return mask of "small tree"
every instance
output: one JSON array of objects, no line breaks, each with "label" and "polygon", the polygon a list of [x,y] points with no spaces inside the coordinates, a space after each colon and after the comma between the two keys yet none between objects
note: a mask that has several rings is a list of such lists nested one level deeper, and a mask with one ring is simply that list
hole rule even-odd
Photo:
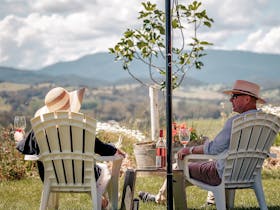
[{"label": "small tree", "polygon": [[[135,59],[147,64],[148,73],[153,84],[159,85],[161,88],[165,88],[165,73],[166,75],[165,65],[159,65],[165,58],[165,13],[159,9],[158,9],[156,4],[153,4],[149,2],[142,2],[144,10],[140,11],[138,19],[142,20],[142,27],[138,29],[127,29],[121,39],[113,48],[109,48],[110,53],[115,54],[116,60],[122,61],[123,67],[132,77],[142,84],[149,86],[132,72],[129,65]],[[201,9],[201,2],[194,1],[186,6],[182,4],[175,4],[171,12],[172,16],[172,26],[173,34],[180,34],[181,38],[178,43],[175,43],[175,47],[172,47],[172,66],[173,64],[172,80],[173,88],[180,86],[188,70],[195,66],[196,69],[200,69],[203,65],[200,58],[205,55],[204,50],[204,46],[212,44],[206,41],[200,41],[197,36],[198,29],[202,26],[211,27],[213,20],[206,15],[206,10]],[[190,41],[187,45],[185,42],[187,33]],[[190,32],[189,26],[190,26],[194,29]]]},{"label": "small tree", "polygon": [[[165,52],[165,32],[165,13],[156,7],[158,6],[149,2],[142,2],[144,10],[140,11],[138,19],[142,20],[142,27],[138,29],[127,29],[124,33],[121,39],[113,48],[109,48],[110,53],[115,54],[115,59],[121,61],[124,69],[137,81],[146,86],[150,86],[150,95],[155,96],[157,94],[151,92],[156,89],[164,89],[166,85],[165,82],[166,72],[164,59],[166,59]],[[191,2],[189,5],[178,4],[176,0],[171,12],[172,16],[172,26],[173,34],[178,33],[181,37],[178,42],[172,48],[172,63],[173,67],[172,78],[172,85],[173,89],[180,86],[188,70],[195,66],[196,69],[200,69],[203,65],[200,58],[205,55],[204,50],[204,46],[212,44],[206,41],[200,41],[197,37],[197,31],[202,26],[211,27],[213,20],[206,15],[206,10],[201,9],[201,3],[196,1]],[[148,68],[147,68],[151,83],[147,83],[143,81],[131,71],[130,64],[133,60],[137,60],[147,64]],[[158,119],[152,119],[158,117],[158,101],[152,101],[158,99],[150,99],[151,113],[151,121],[156,123],[156,126],[151,123],[152,131],[152,140],[155,140],[155,136],[158,131],[159,127]],[[191,33],[189,33],[190,40],[188,44],[185,43],[185,31],[191,31],[187,26],[192,26],[193,28]]]}]

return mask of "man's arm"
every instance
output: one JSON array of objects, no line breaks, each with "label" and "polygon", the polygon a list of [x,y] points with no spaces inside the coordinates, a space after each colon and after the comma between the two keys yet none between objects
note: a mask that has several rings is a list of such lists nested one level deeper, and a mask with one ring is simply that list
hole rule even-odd
[{"label": "man's arm", "polygon": [[203,150],[204,146],[205,145],[200,145],[198,146],[194,146],[192,150],[192,154],[204,154],[204,148]]},{"label": "man's arm", "polygon": [[203,148],[204,146],[202,145],[197,146],[185,147],[179,150],[177,154],[178,154],[178,158],[182,160],[186,155],[193,154],[204,154],[204,150]]}]

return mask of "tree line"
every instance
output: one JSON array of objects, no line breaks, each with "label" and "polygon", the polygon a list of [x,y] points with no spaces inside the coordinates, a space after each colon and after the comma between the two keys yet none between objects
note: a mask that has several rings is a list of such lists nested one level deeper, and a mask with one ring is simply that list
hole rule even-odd
[{"label": "tree line", "polygon": [[[106,121],[113,120],[130,124],[134,122],[138,122],[149,123],[150,115],[148,88],[140,86],[133,88],[120,89],[113,86],[107,89],[98,89],[88,88],[85,94],[82,106],[81,111],[90,115],[101,121]],[[27,120],[31,119],[36,111],[38,109],[44,105],[44,98],[47,92],[55,86],[51,85],[42,87],[38,86],[30,86],[29,88],[16,91],[0,91],[1,102],[10,108],[4,111],[0,109],[0,125],[3,127],[10,125],[13,121],[14,116],[21,114],[26,116]],[[173,105],[173,112],[174,120],[183,120],[193,118],[219,118],[221,112],[220,101],[210,100],[194,100],[178,99]],[[165,99],[163,94],[160,94],[159,100],[160,102],[160,116],[163,122],[165,118]],[[66,87],[66,89],[72,89]]]}]

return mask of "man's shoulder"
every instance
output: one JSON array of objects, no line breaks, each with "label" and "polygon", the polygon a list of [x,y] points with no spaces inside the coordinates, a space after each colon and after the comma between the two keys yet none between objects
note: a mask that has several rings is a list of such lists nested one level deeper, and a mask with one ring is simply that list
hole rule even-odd
[{"label": "man's shoulder", "polygon": [[232,113],[228,120],[232,120],[231,121],[237,118],[245,115],[250,113],[261,112],[263,112],[261,110],[253,109],[251,110],[249,110],[242,113]]}]

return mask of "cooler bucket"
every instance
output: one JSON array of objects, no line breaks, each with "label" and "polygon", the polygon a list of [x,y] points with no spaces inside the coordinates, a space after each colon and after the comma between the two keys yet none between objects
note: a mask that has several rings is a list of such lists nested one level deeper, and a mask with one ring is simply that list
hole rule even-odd
[{"label": "cooler bucket", "polygon": [[156,143],[154,142],[140,142],[142,143],[137,143],[133,145],[134,149],[134,152],[136,160],[137,168],[140,169],[148,169],[155,168],[156,162],[155,164],[156,156]]}]

